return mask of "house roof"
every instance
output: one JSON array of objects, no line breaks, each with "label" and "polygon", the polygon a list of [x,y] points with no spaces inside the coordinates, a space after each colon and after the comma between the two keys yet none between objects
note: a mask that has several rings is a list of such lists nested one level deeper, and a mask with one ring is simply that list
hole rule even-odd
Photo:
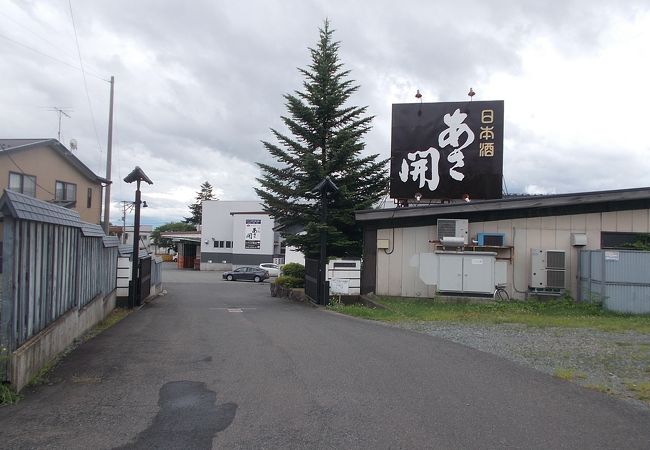
[{"label": "house roof", "polygon": [[107,184],[111,182],[97,175],[62,144],[57,139],[0,139],[0,154],[9,154],[27,151],[35,148],[44,147],[49,147],[60,155],[88,179],[94,182]]},{"label": "house roof", "polygon": [[364,223],[382,222],[389,225],[398,222],[407,226],[415,226],[432,222],[438,218],[447,218],[452,217],[467,218],[471,221],[485,221],[556,215],[581,214],[595,212],[650,208],[650,187],[565,194],[516,197],[492,200],[475,200],[470,202],[450,203],[385,209],[363,210],[354,212],[356,220]]}]

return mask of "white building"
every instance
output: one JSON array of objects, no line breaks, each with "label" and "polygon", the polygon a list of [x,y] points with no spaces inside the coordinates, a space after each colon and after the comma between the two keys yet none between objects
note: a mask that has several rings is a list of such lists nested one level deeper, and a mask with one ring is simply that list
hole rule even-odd
[{"label": "white building", "polygon": [[235,201],[209,200],[202,203],[201,245],[200,249],[201,261],[201,270],[228,270],[234,267],[245,265],[257,265],[261,263],[277,261],[281,257],[278,233],[274,232],[274,220],[264,211],[259,201]]}]

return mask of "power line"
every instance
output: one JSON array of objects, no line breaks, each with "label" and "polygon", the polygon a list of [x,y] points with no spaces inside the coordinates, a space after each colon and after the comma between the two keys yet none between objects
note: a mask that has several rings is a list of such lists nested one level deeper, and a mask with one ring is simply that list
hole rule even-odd
[{"label": "power line", "polygon": [[[18,169],[21,173],[23,175],[33,176],[28,174],[27,174],[13,158],[9,152],[5,152],[4,154],[6,154],[10,160]],[[35,181],[36,186],[40,187],[43,190],[51,195],[55,198],[55,194],[50,191]],[[33,178],[36,180],[36,177]]]},{"label": "power line", "polygon": [[0,11],[0,16],[3,16],[17,26],[25,30],[42,41],[49,46],[58,52],[64,51],[66,54],[65,56],[74,58],[74,55],[67,52],[67,50],[56,46],[51,40],[44,37],[37,33],[29,27],[20,23],[20,22],[6,14]]},{"label": "power line", "polygon": [[[0,33],[0,37],[5,39],[15,44],[30,50],[43,56],[65,65],[71,68],[78,70],[83,70],[79,67],[62,60],[58,58],[43,52],[37,49],[22,43]],[[91,72],[85,72],[89,75],[106,82],[111,82],[103,77],[99,75],[95,74]]]},{"label": "power line", "polygon": [[80,64],[83,77],[84,85],[86,96],[90,111],[92,123],[100,153],[103,159],[103,150],[100,141],[99,136],[96,125],[91,101],[88,89],[86,77],[82,59],[81,54],[77,32],[72,8],[71,0],[69,1],[70,14],[74,32],[76,45],[78,53],[79,59]]}]

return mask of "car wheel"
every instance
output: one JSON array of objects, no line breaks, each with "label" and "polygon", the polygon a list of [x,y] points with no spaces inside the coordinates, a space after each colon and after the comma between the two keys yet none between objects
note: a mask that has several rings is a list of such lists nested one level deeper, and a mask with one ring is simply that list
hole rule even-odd
[{"label": "car wheel", "polygon": [[261,277],[259,276],[255,276],[254,281],[257,282],[261,282]]},{"label": "car wheel", "polygon": [[233,281],[233,277],[232,275],[228,275],[227,278],[228,281]]}]

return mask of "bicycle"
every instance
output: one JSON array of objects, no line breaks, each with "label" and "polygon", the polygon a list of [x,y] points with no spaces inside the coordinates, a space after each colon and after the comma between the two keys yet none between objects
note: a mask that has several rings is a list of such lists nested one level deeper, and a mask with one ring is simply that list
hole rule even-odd
[{"label": "bicycle", "polygon": [[504,286],[500,285],[497,285],[493,294],[493,297],[495,301],[500,302],[508,302],[510,301],[510,297]]}]

